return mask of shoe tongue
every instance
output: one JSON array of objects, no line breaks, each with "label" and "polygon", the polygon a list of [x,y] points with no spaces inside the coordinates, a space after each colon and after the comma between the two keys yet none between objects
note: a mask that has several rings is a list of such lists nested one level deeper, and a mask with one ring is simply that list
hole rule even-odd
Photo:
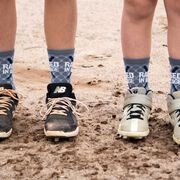
[{"label": "shoe tongue", "polygon": [[51,83],[53,84],[49,84],[47,88],[48,90],[48,97],[51,98],[67,97],[70,97],[72,93],[72,88],[71,84],[67,83]]},{"label": "shoe tongue", "polygon": [[180,91],[175,91],[177,92],[172,93],[172,95],[174,98],[175,99],[180,99]]},{"label": "shoe tongue", "polygon": [[143,94],[143,95],[147,94],[147,90],[145,88],[141,87],[135,87],[131,89],[128,91],[132,94]]},{"label": "shoe tongue", "polygon": [[13,89],[12,85],[10,84],[0,84],[0,90],[9,89]]}]

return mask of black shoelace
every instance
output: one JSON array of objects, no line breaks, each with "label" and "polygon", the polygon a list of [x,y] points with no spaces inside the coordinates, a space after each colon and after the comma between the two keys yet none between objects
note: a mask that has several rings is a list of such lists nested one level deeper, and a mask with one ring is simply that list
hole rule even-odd
[{"label": "black shoelace", "polygon": [[[132,104],[127,107],[129,107],[128,112],[128,116],[130,116],[126,119],[129,120],[135,118],[142,120],[143,120],[143,116],[146,108],[144,105],[140,104]],[[137,110],[132,110],[135,109]]]},{"label": "black shoelace", "polygon": [[180,109],[176,110],[175,112],[177,116],[178,119],[179,117],[178,121],[179,125],[180,128]]}]

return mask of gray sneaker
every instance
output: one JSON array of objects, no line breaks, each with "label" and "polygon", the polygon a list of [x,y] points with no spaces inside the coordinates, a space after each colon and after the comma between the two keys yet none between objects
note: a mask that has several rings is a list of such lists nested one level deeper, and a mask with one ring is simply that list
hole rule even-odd
[{"label": "gray sneaker", "polygon": [[174,128],[173,136],[173,140],[178,144],[180,144],[180,91],[178,91],[168,95],[167,99],[167,103],[169,114],[171,118],[170,121]]},{"label": "gray sneaker", "polygon": [[148,119],[149,119],[150,113],[152,106],[152,91],[150,90],[147,91],[145,88],[141,88],[137,87],[136,88],[132,88],[132,89],[127,91],[124,102],[123,115],[122,119],[120,123],[118,131],[118,135],[119,137],[128,138],[140,139],[144,137],[148,136],[149,132],[149,128]]}]

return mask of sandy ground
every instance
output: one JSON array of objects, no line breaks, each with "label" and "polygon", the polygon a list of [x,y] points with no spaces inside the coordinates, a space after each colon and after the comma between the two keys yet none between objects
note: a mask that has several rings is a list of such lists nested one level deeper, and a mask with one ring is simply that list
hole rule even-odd
[{"label": "sandy ground", "polygon": [[15,79],[17,88],[24,96],[15,116],[14,121],[14,129],[13,134],[10,139],[1,142],[0,147],[0,179],[74,179],[80,180],[87,179],[104,179],[113,180],[118,179],[127,180],[132,179],[136,180],[151,179],[175,180],[180,178],[180,157],[179,148],[172,140],[172,129],[169,123],[169,119],[165,100],[167,92],[169,91],[169,73],[167,48],[166,33],[166,19],[162,1],[159,2],[154,21],[153,40],[153,48],[150,75],[151,86],[154,92],[154,106],[150,122],[151,133],[149,137],[142,141],[138,141],[117,140],[116,137],[117,128],[122,115],[123,94],[127,86],[123,67],[120,43],[120,16],[122,8],[122,2],[115,0],[78,0],[79,14],[79,23],[77,37],[76,60],[73,70],[73,82],[78,99],[82,101],[88,105],[90,111],[88,113],[81,110],[83,117],[79,122],[80,126],[80,134],[76,139],[72,139],[58,143],[54,143],[46,139],[43,133],[43,122],[39,112],[44,103],[44,97],[46,90],[46,86],[49,81],[49,71],[43,29],[43,0],[17,0],[18,16],[18,27],[15,64]]}]

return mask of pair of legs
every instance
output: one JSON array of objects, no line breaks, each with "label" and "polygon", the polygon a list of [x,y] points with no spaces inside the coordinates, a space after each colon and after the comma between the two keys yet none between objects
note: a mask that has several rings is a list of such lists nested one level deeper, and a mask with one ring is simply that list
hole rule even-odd
[{"label": "pair of legs", "polygon": [[[72,87],[70,83],[71,69],[74,57],[74,49],[77,20],[77,13],[76,0],[45,0],[45,23],[44,21],[46,39],[48,51],[51,74],[51,83],[47,86],[48,91],[46,100],[47,106],[47,110],[45,118],[45,127],[44,129],[46,136],[57,137],[61,136],[66,137],[76,136],[78,133],[78,128],[76,118],[73,111],[73,106],[75,106],[76,102]],[[12,69],[14,51],[16,32],[16,4],[15,0],[0,0],[0,138],[9,137],[12,131],[12,115],[18,103],[18,96],[15,90],[15,86],[13,82]]]},{"label": "pair of legs", "polygon": [[[141,58],[150,57],[151,45],[151,29],[153,17],[157,2],[157,0],[143,0],[145,1],[137,0],[125,0],[124,2],[124,6],[122,22],[122,41],[123,53],[125,58]],[[166,0],[164,1],[165,5],[167,14],[168,22],[168,44],[169,56],[175,59],[180,59],[180,49],[179,51],[180,43],[180,35],[179,37],[180,29],[180,4],[178,1],[174,0]]]},{"label": "pair of legs", "polygon": [[[120,135],[126,137],[141,138],[146,136],[149,134],[148,121],[149,116],[152,105],[152,91],[149,90],[148,81],[148,68],[150,56],[151,48],[151,30],[154,13],[156,6],[158,0],[124,0],[124,7],[122,21],[122,45],[125,65],[128,81],[129,90],[126,95],[125,99],[124,110],[124,115],[119,127],[118,131]],[[168,96],[167,101],[169,113],[171,117],[171,122],[174,127],[174,133],[173,137],[176,143],[180,144],[180,123],[179,119],[180,105],[180,37],[180,2],[173,0],[164,0],[164,2],[167,14],[168,24],[168,43],[169,59],[171,66],[171,95]]]},{"label": "pair of legs", "polygon": [[[45,3],[45,32],[47,43],[47,47],[50,49],[67,49],[74,48],[75,37],[76,29],[77,15],[76,4],[76,0],[46,0]],[[1,0],[0,3],[0,35],[1,33],[0,40],[0,51],[6,51],[14,49],[16,33],[16,15],[15,0]]]}]

